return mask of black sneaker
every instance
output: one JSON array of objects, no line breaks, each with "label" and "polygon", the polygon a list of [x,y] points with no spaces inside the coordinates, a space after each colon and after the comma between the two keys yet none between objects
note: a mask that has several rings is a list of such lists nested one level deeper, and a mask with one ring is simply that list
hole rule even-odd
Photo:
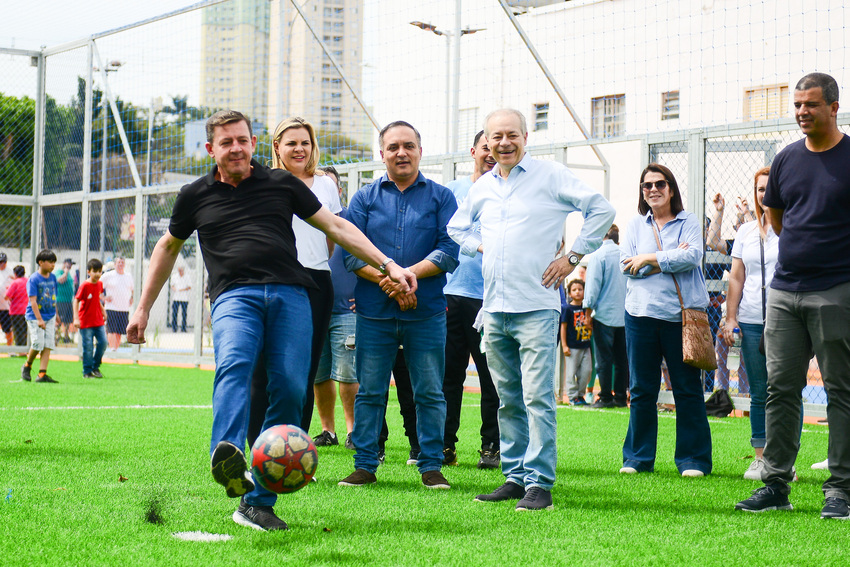
[{"label": "black sneaker", "polygon": [[847,501],[843,499],[835,497],[826,497],[824,505],[821,512],[821,519],[829,519],[846,520],[850,519],[850,508]]},{"label": "black sneaker", "polygon": [[753,495],[749,498],[736,504],[734,509],[755,513],[776,510],[792,510],[793,507],[789,501],[787,495],[781,493],[771,486],[763,486],[753,492]]},{"label": "black sneaker", "polygon": [[604,409],[613,408],[617,407],[613,400],[603,400],[600,398],[595,401],[591,406],[593,408],[600,409]]},{"label": "black sneaker", "polygon": [[44,375],[39,375],[35,380],[35,382],[44,383],[57,383],[59,382],[53,379],[53,378],[46,374],[42,374]]},{"label": "black sneaker", "polygon": [[91,372],[91,376],[94,378],[96,378],[100,379],[104,378],[103,374],[98,370],[95,370]]},{"label": "black sneaker", "polygon": [[349,433],[346,438],[345,443],[344,445],[346,449],[352,450],[356,450],[356,448],[353,443],[352,440],[352,435],[353,434]]},{"label": "black sneaker", "polygon": [[458,466],[457,458],[457,454],[455,449],[447,447],[443,451],[443,466]]},{"label": "black sneaker", "polygon": [[379,465],[384,463],[385,461],[385,450],[384,448],[380,448],[378,452],[377,457]]},{"label": "black sneaker", "polygon": [[332,432],[328,431],[323,431],[322,433],[313,438],[314,443],[316,447],[323,446],[338,446],[339,444],[338,438],[336,434]]},{"label": "black sneaker", "polygon": [[418,460],[420,449],[416,448],[417,449],[411,448],[408,459],[406,462],[407,465],[418,465]]},{"label": "black sneaker", "polygon": [[438,469],[433,471],[428,471],[422,474],[422,482],[425,487],[431,489],[450,489],[451,487],[449,483],[442,473]]},{"label": "black sneaker", "polygon": [[83,378],[86,379],[94,379],[95,377],[93,374],[89,373],[87,374],[83,374]]},{"label": "black sneaker", "polygon": [[26,365],[22,365],[21,372],[21,377],[23,381],[31,381],[31,367]]},{"label": "black sneaker", "polygon": [[523,486],[510,482],[505,482],[504,484],[489,494],[484,494],[476,496],[475,501],[484,502],[496,502],[508,500],[520,500],[525,496],[526,492]]},{"label": "black sneaker", "polygon": [[220,441],[213,452],[211,460],[211,470],[215,481],[225,487],[228,497],[233,498],[241,496],[254,490],[255,485],[247,469],[247,462],[242,451],[232,443],[225,441]]},{"label": "black sneaker", "polygon": [[375,484],[377,480],[375,474],[369,472],[364,469],[357,468],[352,474],[338,482],[338,486],[351,486],[355,487],[360,486],[364,486],[370,484]]},{"label": "black sneaker", "polygon": [[626,399],[620,399],[614,398],[614,403],[615,407],[621,408],[628,407],[628,400]]},{"label": "black sneaker", "polygon": [[554,508],[552,501],[551,492],[540,487],[535,486],[528,489],[524,497],[518,503],[516,507],[516,511],[550,510]]},{"label": "black sneaker", "polygon": [[233,514],[232,519],[238,524],[258,530],[263,531],[288,530],[288,525],[275,514],[272,506],[254,506],[246,503],[243,498],[238,508]]},{"label": "black sneaker", "polygon": [[476,467],[480,469],[495,469],[500,467],[500,451],[496,450],[494,451],[491,444],[490,448],[479,450],[480,458]]}]

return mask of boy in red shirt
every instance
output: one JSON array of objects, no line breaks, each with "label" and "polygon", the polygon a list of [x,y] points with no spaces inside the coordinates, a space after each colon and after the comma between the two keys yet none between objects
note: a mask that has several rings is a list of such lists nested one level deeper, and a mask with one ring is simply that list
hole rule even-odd
[{"label": "boy in red shirt", "polygon": [[[107,339],[105,327],[105,308],[100,301],[103,290],[101,279],[103,266],[99,259],[91,259],[87,264],[88,279],[80,285],[73,302],[74,324],[80,331],[83,350],[83,378],[104,378],[99,369],[102,362],[102,358],[107,346]],[[94,349],[95,339],[98,345]]]},{"label": "boy in red shirt", "polygon": [[9,311],[13,329],[15,341],[15,346],[26,346],[28,335],[25,315],[28,302],[27,289],[27,279],[25,276],[25,268],[19,264],[13,270],[15,278],[9,286],[5,294],[5,298],[9,303]]}]

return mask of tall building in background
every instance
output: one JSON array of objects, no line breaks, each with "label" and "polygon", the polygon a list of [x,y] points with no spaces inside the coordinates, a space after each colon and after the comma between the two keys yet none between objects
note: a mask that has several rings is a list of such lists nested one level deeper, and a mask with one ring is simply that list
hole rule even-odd
[{"label": "tall building in background", "polygon": [[[265,114],[269,119],[269,129],[282,118],[295,115],[305,118],[319,128],[321,150],[343,157],[372,157],[364,151],[373,136],[371,124],[327,56],[289,0],[270,0],[270,19],[267,108]],[[301,7],[307,19],[342,68],[351,86],[360,94],[362,82],[363,16],[363,0],[314,0]],[[349,141],[362,147],[352,147]]]},{"label": "tall building in background", "polygon": [[254,121],[268,125],[267,117],[269,36],[270,26],[270,0],[232,0],[203,9],[201,43],[201,93],[200,102],[202,106],[214,109],[232,108],[246,114]]}]

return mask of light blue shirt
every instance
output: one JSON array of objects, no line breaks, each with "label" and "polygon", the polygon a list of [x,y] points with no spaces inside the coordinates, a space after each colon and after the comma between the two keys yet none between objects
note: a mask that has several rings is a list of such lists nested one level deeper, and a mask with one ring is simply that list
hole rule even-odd
[{"label": "light blue shirt", "polygon": [[583,304],[584,309],[594,309],[593,318],[608,326],[617,327],[625,327],[625,309],[626,279],[620,266],[620,247],[611,240],[604,240],[600,249],[589,256],[587,266],[585,292]]},{"label": "light blue shirt", "polygon": [[[504,180],[499,174],[500,166],[481,176],[471,188],[468,195],[448,224],[449,235],[461,245],[461,253],[472,256],[483,242],[483,269],[484,287],[483,310],[490,313],[523,313],[547,309],[560,311],[559,294],[554,285],[546,288],[541,284],[544,271],[555,258],[562,238],[566,217],[572,212],[580,211],[585,219],[580,234],[570,248],[578,254],[589,254],[599,247],[615,216],[615,210],[605,198],[583,182],[562,164],[551,161],[532,159],[527,153]],[[480,221],[480,233],[474,228]]]},{"label": "light blue shirt", "polygon": [[[620,255],[621,263],[627,258],[640,254],[655,253],[662,273],[658,273],[648,276],[633,276],[626,272],[627,288],[625,308],[630,315],[637,317],[647,317],[674,322],[682,322],[682,313],[675,285],[671,274],[675,274],[680,287],[685,308],[706,310],[709,300],[701,265],[703,256],[704,244],[700,223],[696,215],[682,211],[674,219],[663,226],[660,231],[662,250],[658,249],[652,226],[654,220],[651,212],[634,217],[629,223]],[[677,248],[681,242],[689,242],[688,250]]]},{"label": "light blue shirt", "polygon": [[[447,275],[447,283],[444,289],[444,294],[483,300],[483,289],[484,285],[482,271],[482,255],[478,254],[471,256],[461,254],[458,259],[460,263],[453,273]],[[462,204],[473,184],[471,177],[467,176],[447,184],[447,188],[451,190],[457,200],[458,204]],[[475,228],[480,231],[480,226]]]}]

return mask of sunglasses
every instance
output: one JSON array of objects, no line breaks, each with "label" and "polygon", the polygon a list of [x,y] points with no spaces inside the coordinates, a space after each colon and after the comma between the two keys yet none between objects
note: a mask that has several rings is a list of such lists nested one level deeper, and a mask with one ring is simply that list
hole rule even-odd
[{"label": "sunglasses", "polygon": [[640,188],[645,192],[650,191],[653,187],[653,186],[659,190],[663,190],[667,188],[668,184],[667,180],[661,180],[654,182],[644,182],[640,184]]}]

